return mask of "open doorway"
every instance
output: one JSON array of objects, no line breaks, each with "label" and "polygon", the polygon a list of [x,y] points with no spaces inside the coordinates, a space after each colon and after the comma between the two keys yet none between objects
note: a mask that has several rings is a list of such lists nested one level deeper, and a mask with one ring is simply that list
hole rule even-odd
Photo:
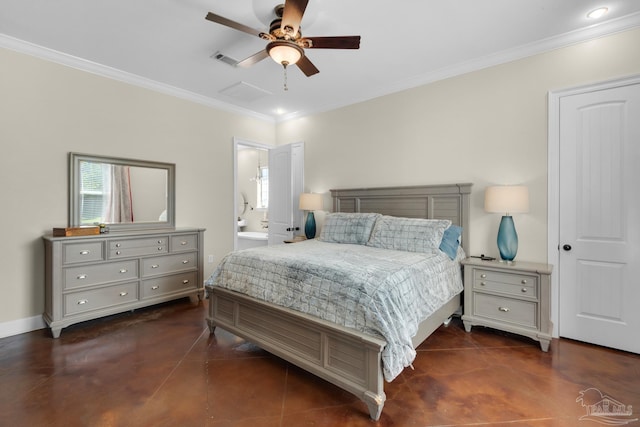
[{"label": "open doorway", "polygon": [[235,250],[259,246],[266,246],[268,241],[269,201],[269,150],[271,146],[265,144],[234,138],[234,169],[235,221],[234,226],[236,230],[234,245]]}]

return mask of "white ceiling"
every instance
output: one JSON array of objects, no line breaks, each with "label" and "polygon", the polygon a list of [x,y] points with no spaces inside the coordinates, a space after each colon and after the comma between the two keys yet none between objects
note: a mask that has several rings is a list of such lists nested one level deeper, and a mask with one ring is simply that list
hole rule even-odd
[{"label": "white ceiling", "polygon": [[[279,121],[355,103],[455,75],[600,36],[640,26],[640,0],[426,0],[310,0],[301,25],[303,36],[362,35],[361,48],[357,50],[310,49],[305,52],[321,72],[307,78],[296,66],[288,69],[288,91],[283,90],[283,68],[268,58],[248,69],[237,68],[210,57],[218,52],[239,61],[264,48],[266,41],[204,19],[209,11],[267,33],[276,0],[3,0],[0,4],[0,46],[32,54],[82,69],[219,107]],[[609,13],[597,21],[588,20],[585,13],[602,5],[609,6]],[[224,95],[220,92],[238,84]]]}]

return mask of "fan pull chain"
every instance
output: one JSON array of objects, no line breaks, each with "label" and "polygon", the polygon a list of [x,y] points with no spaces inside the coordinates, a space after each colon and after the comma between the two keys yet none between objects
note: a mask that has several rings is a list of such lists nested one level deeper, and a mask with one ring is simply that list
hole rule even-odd
[{"label": "fan pull chain", "polygon": [[288,91],[287,80],[287,65],[288,65],[286,61],[284,63],[283,61],[284,73],[284,91]]}]

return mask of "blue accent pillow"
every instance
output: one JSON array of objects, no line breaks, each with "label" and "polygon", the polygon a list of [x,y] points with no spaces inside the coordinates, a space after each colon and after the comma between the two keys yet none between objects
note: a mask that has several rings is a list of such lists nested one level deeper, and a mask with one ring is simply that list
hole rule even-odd
[{"label": "blue accent pillow", "polygon": [[375,213],[330,213],[325,218],[324,224],[320,234],[319,240],[332,243],[355,244],[365,245],[368,241],[377,218],[382,215]]},{"label": "blue accent pillow", "polygon": [[462,228],[456,225],[452,225],[445,230],[440,244],[439,249],[450,257],[452,260],[455,259],[460,242],[461,232],[462,234]]}]

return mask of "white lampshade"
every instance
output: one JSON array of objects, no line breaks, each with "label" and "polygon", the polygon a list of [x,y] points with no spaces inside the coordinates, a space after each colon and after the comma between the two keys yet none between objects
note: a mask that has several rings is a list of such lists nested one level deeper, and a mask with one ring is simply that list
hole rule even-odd
[{"label": "white lampshade", "polygon": [[484,207],[486,212],[507,214],[512,213],[523,213],[529,211],[529,195],[528,188],[524,186],[494,186],[486,188]]},{"label": "white lampshade", "polygon": [[313,193],[301,193],[299,200],[299,209],[301,210],[314,211],[323,209],[323,198],[321,194]]},{"label": "white lampshade", "polygon": [[277,63],[283,65],[291,65],[297,63],[303,54],[303,49],[293,42],[283,41],[275,41],[267,44],[267,50],[270,57]]}]

